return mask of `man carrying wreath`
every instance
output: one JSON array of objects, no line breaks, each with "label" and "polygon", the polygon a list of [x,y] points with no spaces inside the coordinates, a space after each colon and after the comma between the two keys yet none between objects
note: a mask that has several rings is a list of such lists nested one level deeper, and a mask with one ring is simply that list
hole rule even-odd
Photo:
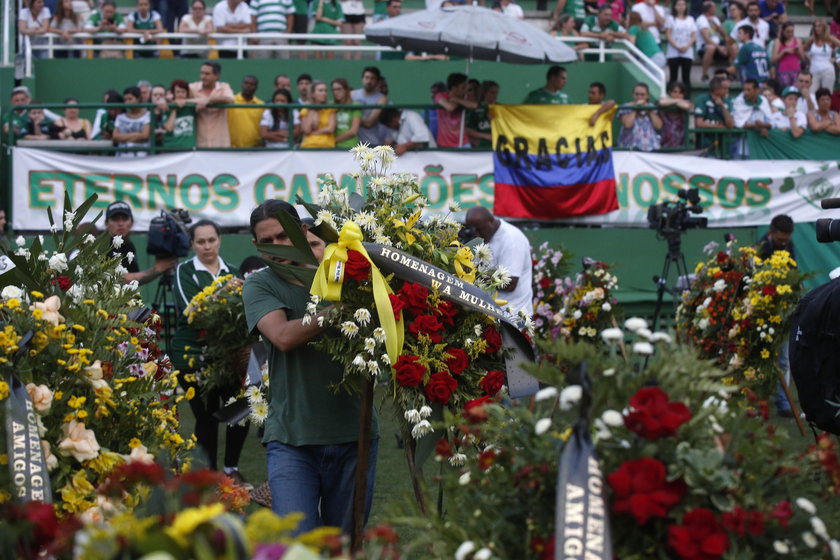
[{"label": "man carrying wreath", "polygon": [[[267,342],[270,383],[269,408],[263,440],[267,454],[268,480],[272,495],[272,510],[280,516],[300,511],[306,515],[296,531],[305,532],[322,525],[340,527],[346,534],[352,531],[352,508],[361,408],[359,396],[335,389],[343,375],[342,367],[329,356],[311,345],[325,330],[317,321],[303,322],[310,299],[310,287],[282,278],[268,267],[248,276],[242,292],[249,331],[262,335]],[[249,221],[254,244],[293,245],[277,216],[280,211],[287,211],[306,234],[307,228],[292,205],[280,200],[268,200],[253,210]],[[378,421],[374,410],[372,425],[365,517],[369,514],[373,494],[378,438]]]}]

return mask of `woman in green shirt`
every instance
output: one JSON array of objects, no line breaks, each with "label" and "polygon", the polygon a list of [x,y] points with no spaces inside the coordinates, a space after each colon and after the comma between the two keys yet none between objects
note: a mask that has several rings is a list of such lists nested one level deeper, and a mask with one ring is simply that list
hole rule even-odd
[{"label": "woman in green shirt", "polygon": [[173,80],[170,90],[174,98],[170,106],[170,111],[167,119],[163,126],[165,131],[163,142],[164,147],[191,149],[195,147],[195,107],[189,102],[189,84],[183,80]]},{"label": "woman in green shirt", "polygon": [[[319,0],[317,6],[314,17],[316,23],[312,29],[311,33],[316,34],[338,34],[344,21],[344,16],[342,8],[340,4],[337,0]],[[333,45],[338,44],[338,40],[322,39],[310,41],[314,44]],[[316,49],[315,52],[315,58],[324,58],[324,52]],[[333,52],[328,50],[326,58],[333,58]]]},{"label": "woman in green shirt", "polygon": [[[360,126],[362,115],[362,111],[357,109],[339,109],[336,115],[335,141],[337,148],[354,148],[358,143],[358,139],[357,134]],[[351,90],[348,81],[343,78],[337,78],[332,81],[331,86],[335,104],[354,105],[359,104],[351,99]]]},{"label": "woman in green shirt", "polygon": [[629,18],[629,27],[628,31],[630,38],[638,49],[652,60],[655,64],[661,68],[665,67],[667,63],[665,56],[658,42],[652,33],[642,25],[641,15],[636,12],[631,12]]}]

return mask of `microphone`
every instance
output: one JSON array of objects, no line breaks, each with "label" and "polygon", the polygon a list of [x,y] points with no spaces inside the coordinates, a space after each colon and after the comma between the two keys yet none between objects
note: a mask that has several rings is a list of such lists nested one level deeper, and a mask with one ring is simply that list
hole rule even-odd
[{"label": "microphone", "polygon": [[840,208],[840,198],[828,198],[820,201],[821,209],[835,209]]}]

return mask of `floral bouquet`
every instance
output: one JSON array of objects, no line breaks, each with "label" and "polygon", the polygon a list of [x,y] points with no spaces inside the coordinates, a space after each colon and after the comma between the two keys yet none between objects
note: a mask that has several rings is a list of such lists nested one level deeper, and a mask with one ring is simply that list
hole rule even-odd
[{"label": "floral bouquet", "polygon": [[201,347],[200,361],[202,366],[195,377],[201,387],[238,386],[242,384],[251,345],[258,340],[255,336],[247,334],[247,327],[242,296],[242,285],[229,282],[234,275],[224,275],[217,278],[209,285],[195,295],[189,303],[184,313],[190,325],[198,330],[202,340],[209,342]]},{"label": "floral bouquet", "polygon": [[563,307],[563,300],[571,286],[571,280],[565,276],[567,272],[569,256],[564,250],[552,247],[548,242],[543,242],[532,255],[533,268],[532,285],[534,296],[534,324],[535,338],[541,339],[549,336],[554,327],[554,318]]},{"label": "floral bouquet", "polygon": [[576,275],[573,283],[568,280],[563,281],[562,306],[552,319],[552,336],[582,340],[595,340],[600,331],[615,324],[613,309],[616,301],[612,294],[618,287],[618,278],[609,272],[610,268],[606,263],[584,258],[584,270]]}]

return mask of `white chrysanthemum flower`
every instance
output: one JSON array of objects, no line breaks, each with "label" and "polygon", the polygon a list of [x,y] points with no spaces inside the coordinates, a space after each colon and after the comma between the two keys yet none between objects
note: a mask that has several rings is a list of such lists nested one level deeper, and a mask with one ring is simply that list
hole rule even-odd
[{"label": "white chrysanthemum flower", "polygon": [[803,497],[799,497],[795,499],[795,504],[801,509],[812,515],[816,515],[816,508],[814,504],[808,499]]},{"label": "white chrysanthemum flower", "polygon": [[128,270],[120,264],[118,264],[115,268],[115,273],[118,275],[124,275],[128,273]]},{"label": "white chrysanthemum flower", "polygon": [[432,411],[431,407],[425,405],[421,407],[419,411],[421,418],[425,419],[431,416]]},{"label": "white chrysanthemum flower", "polygon": [[373,337],[377,342],[381,343],[385,342],[386,336],[385,330],[381,327],[377,327],[373,332]]},{"label": "white chrysanthemum flower", "polygon": [[391,361],[389,356],[387,354],[383,354],[381,357],[381,361],[386,365],[389,366],[391,365]]},{"label": "white chrysanthemum flower", "polygon": [[1,296],[4,300],[15,299],[20,299],[23,295],[23,290],[16,286],[10,285],[4,287],[0,293],[0,298]]},{"label": "white chrysanthemum flower", "polygon": [[89,244],[93,243],[96,239],[92,234],[86,234],[83,238],[83,243],[85,244]]},{"label": "white chrysanthemum flower", "polygon": [[808,531],[802,532],[802,539],[805,544],[810,548],[815,548],[819,543],[819,542],[814,534]]},{"label": "white chrysanthemum flower", "polygon": [[334,214],[327,210],[323,209],[319,211],[318,210],[315,221],[315,225],[319,225],[325,223],[332,227],[336,227]]},{"label": "white chrysanthemum flower", "polygon": [[362,228],[368,231],[372,231],[377,225],[376,218],[372,213],[368,212],[362,212],[356,214],[355,219],[356,223]]},{"label": "white chrysanthemum flower", "polygon": [[354,322],[350,321],[346,321],[341,324],[341,333],[345,336],[349,338],[353,338],[357,335],[359,331],[359,327]]},{"label": "white chrysanthemum flower", "polygon": [[[301,324],[305,326],[309,325],[310,324],[312,319],[312,315],[310,314],[305,314],[301,319]],[[323,317],[319,317],[319,319],[323,319]]]},{"label": "white chrysanthemum flower", "polygon": [[633,351],[634,352],[641,355],[652,355],[654,351],[653,346],[648,342],[641,341],[643,342],[635,342],[632,347]]},{"label": "white chrysanthemum flower", "polygon": [[605,302],[602,306],[603,311],[607,312],[611,311],[612,307],[610,303],[609,302]]},{"label": "white chrysanthemum flower", "polygon": [[556,398],[558,395],[558,391],[556,387],[546,387],[541,389],[536,393],[534,398],[536,402],[540,402],[546,400]]},{"label": "white chrysanthemum flower", "polygon": [[245,393],[246,398],[250,401],[263,400],[262,394],[258,386],[252,385],[246,388]]},{"label": "white chrysanthemum flower", "polygon": [[615,375],[615,370],[614,368],[610,368],[603,371],[602,374],[605,377],[610,377]]},{"label": "white chrysanthemum flower", "polygon": [[483,330],[482,326],[478,324],[476,324],[473,329],[475,336],[480,337],[482,336]]},{"label": "white chrysanthemum flower", "polygon": [[601,418],[606,425],[610,427],[619,427],[624,425],[624,417],[620,412],[615,410],[610,409],[602,412]]},{"label": "white chrysanthemum flower", "polygon": [[471,541],[464,541],[457,549],[455,553],[455,560],[466,560],[472,556],[469,556],[475,549],[475,544]]},{"label": "white chrysanthemum flower", "polygon": [[719,292],[723,291],[726,287],[726,283],[724,279],[719,279],[713,284],[712,288],[715,292]]},{"label": "white chrysanthemum flower", "polygon": [[775,551],[779,554],[785,555],[790,553],[790,548],[786,542],[778,540],[773,542],[773,547]]},{"label": "white chrysanthemum flower", "polygon": [[488,548],[484,547],[477,551],[473,556],[473,560],[489,560],[492,556],[492,551]]},{"label": "white chrysanthemum flower", "polygon": [[534,430],[536,435],[541,435],[548,431],[551,427],[553,421],[549,418],[543,418],[539,420],[535,423]]},{"label": "white chrysanthemum flower", "polygon": [[460,205],[457,200],[453,200],[449,202],[448,207],[449,211],[455,213],[455,212],[459,212],[461,209]]},{"label": "white chrysanthemum flower", "polygon": [[493,258],[492,251],[489,246],[485,243],[481,243],[474,249],[476,261],[478,264],[486,266],[491,263]]},{"label": "white chrysanthemum flower", "polygon": [[609,328],[602,331],[601,334],[602,339],[606,342],[614,342],[623,340],[624,334],[622,330],[618,328]]},{"label": "white chrysanthemum flower", "polygon": [[[467,471],[460,476],[458,481],[460,486],[464,486],[469,484],[471,480],[471,476],[469,471]],[[456,556],[456,560],[458,558],[457,554]]]},{"label": "white chrysanthemum flower", "polygon": [[460,467],[466,464],[467,456],[462,453],[457,453],[448,459],[451,466],[456,467]]},{"label": "white chrysanthemum flower", "polygon": [[18,247],[23,247],[26,243],[26,242],[25,238],[21,235],[20,235],[16,238],[15,242]]},{"label": "white chrysanthemum flower", "polygon": [[647,328],[640,328],[642,329],[638,329],[635,333],[636,335],[647,340],[651,340],[652,336],[652,332]]},{"label": "white chrysanthemum flower", "polygon": [[64,253],[54,253],[49,259],[49,267],[57,272],[62,272],[68,270],[67,258]]},{"label": "white chrysanthemum flower", "polygon": [[254,403],[251,409],[250,417],[253,422],[258,425],[262,425],[267,417],[268,413],[268,403],[264,401],[259,401]]},{"label": "white chrysanthemum flower", "polygon": [[388,246],[392,246],[393,244],[392,240],[387,236],[383,233],[374,235],[374,243],[381,245]]},{"label": "white chrysanthemum flower", "polygon": [[832,557],[833,560],[840,560],[840,542],[833,539],[829,541],[829,546]]},{"label": "white chrysanthemum flower", "polygon": [[370,374],[374,376],[379,375],[380,371],[380,367],[378,363],[374,360],[367,361],[367,369]]},{"label": "white chrysanthemum flower", "polygon": [[117,235],[112,238],[112,244],[114,248],[119,249],[123,244],[123,239],[121,235]]},{"label": "white chrysanthemum flower", "polygon": [[429,433],[434,431],[429,421],[427,420],[420,420],[412,429],[411,434],[414,439],[419,439],[423,437]]},{"label": "white chrysanthemum flower", "polygon": [[375,349],[376,345],[376,341],[372,338],[369,337],[364,339],[364,347],[367,352],[372,353]]},{"label": "white chrysanthemum flower", "polygon": [[417,424],[421,421],[421,417],[420,412],[415,409],[405,411],[404,416],[405,420],[413,424]]},{"label": "white chrysanthemum flower", "polygon": [[575,310],[572,315],[572,317],[576,320],[581,318],[582,316],[582,311],[580,310]]},{"label": "white chrysanthemum flower", "polygon": [[560,392],[560,406],[561,410],[568,410],[582,398],[582,387],[579,385],[569,385]]},{"label": "white chrysanthemum flower", "polygon": [[365,308],[358,308],[354,313],[354,318],[360,325],[365,326],[368,324],[371,318],[371,314],[369,310]]},{"label": "white chrysanthemum flower", "polygon": [[362,369],[366,368],[367,363],[363,356],[359,354],[360,355],[356,355],[352,362],[352,365]]},{"label": "white chrysanthemum flower", "polygon": [[830,536],[827,531],[826,526],[824,522],[821,518],[815,516],[810,518],[810,522],[814,533],[825,541],[830,541]]},{"label": "white chrysanthemum flower", "polygon": [[135,255],[134,253],[129,251],[126,255],[127,262],[130,264],[134,261],[135,257]]},{"label": "white chrysanthemum flower", "polygon": [[673,341],[669,334],[662,332],[657,332],[652,334],[650,341],[657,342],[661,341],[669,344]]},{"label": "white chrysanthemum flower", "polygon": [[497,269],[492,273],[491,277],[492,283],[499,287],[503,288],[507,286],[511,281],[511,277],[509,271],[503,266],[499,265]]},{"label": "white chrysanthemum flower", "polygon": [[624,325],[626,329],[635,332],[640,329],[648,327],[647,321],[641,318],[637,317],[633,317],[626,320]]}]

